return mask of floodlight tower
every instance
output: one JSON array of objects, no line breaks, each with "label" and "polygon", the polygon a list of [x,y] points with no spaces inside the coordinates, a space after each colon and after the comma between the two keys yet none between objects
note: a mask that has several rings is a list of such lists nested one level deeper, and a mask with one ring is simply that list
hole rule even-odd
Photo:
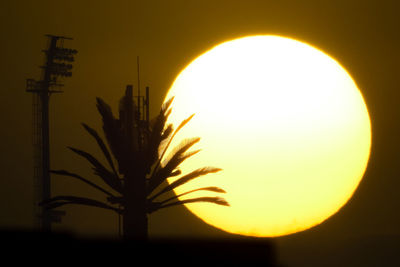
[{"label": "floodlight tower", "polygon": [[64,48],[64,40],[71,40],[73,39],[61,36],[46,35],[49,39],[48,49],[43,51],[45,53],[46,61],[45,65],[40,67],[43,68],[42,80],[36,81],[33,79],[27,79],[27,92],[33,93],[33,134],[34,156],[34,210],[35,226],[42,231],[46,232],[51,231],[51,222],[61,222],[61,216],[66,213],[62,211],[53,211],[47,210],[40,206],[39,203],[51,197],[50,168],[49,120],[49,98],[52,93],[61,93],[62,91],[53,89],[64,85],[57,82],[57,78],[62,77],[71,77],[72,62],[74,61],[74,56],[78,50],[72,49]]}]

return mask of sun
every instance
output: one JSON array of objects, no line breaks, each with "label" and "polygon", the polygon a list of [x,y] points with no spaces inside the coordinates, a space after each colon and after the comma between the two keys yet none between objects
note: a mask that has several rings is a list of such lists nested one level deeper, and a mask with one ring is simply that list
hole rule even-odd
[{"label": "sun", "polygon": [[348,72],[335,60],[315,47],[293,39],[270,35],[260,35],[236,39],[218,45],[193,60],[176,78],[165,99],[174,96],[173,109],[168,122],[177,125],[188,116],[195,113],[193,118],[176,137],[174,147],[184,138],[201,136],[198,146],[202,151],[182,164],[182,172],[187,173],[199,167],[212,166],[223,168],[221,172],[205,176],[177,188],[175,192],[179,194],[191,189],[207,186],[218,186],[228,191],[224,197],[230,203],[230,207],[202,203],[186,205],[191,212],[210,225],[231,233],[254,236],[267,237],[286,235],[304,230],[321,223],[339,210],[354,193],[364,174],[369,158],[371,142],[371,126],[367,108],[360,91]]}]

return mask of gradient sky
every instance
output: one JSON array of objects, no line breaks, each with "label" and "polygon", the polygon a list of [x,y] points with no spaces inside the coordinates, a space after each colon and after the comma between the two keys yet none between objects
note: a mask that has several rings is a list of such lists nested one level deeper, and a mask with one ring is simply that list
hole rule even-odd
[{"label": "gradient sky", "polygon": [[[4,229],[15,228],[30,228],[32,224],[32,195],[31,95],[25,92],[25,79],[30,78],[39,79],[41,71],[38,67],[43,64],[46,41],[44,34],[72,36],[74,41],[66,41],[64,46],[78,49],[72,78],[65,80],[65,93],[51,96],[51,168],[66,169],[89,175],[90,171],[86,162],[72,154],[65,146],[78,147],[99,155],[96,145],[80,126],[83,121],[99,130],[100,122],[95,105],[95,97],[101,97],[115,108],[127,84],[136,84],[136,57],[141,56],[141,84],[151,88],[151,115],[156,114],[166,92],[178,73],[197,56],[220,42],[243,36],[257,34],[277,34],[301,40],[318,47],[336,59],[347,69],[361,89],[372,119],[372,152],[368,168],[363,180],[350,202],[326,222],[306,232],[275,239],[280,257],[289,264],[295,265],[337,258],[333,255],[349,256],[367,254],[377,246],[383,254],[391,249],[400,236],[399,163],[400,143],[399,72],[400,22],[397,1],[256,1],[212,0],[192,1],[188,0],[108,1],[4,1],[0,2],[1,56],[1,97],[0,114],[3,127],[1,131],[1,168],[3,172],[0,181],[1,203],[0,227]],[[175,207],[150,216],[150,236],[197,237],[201,236],[224,237],[228,235],[207,225],[192,215],[183,207]],[[71,231],[79,236],[115,236],[117,232],[117,216],[106,211],[73,206],[66,208],[67,215],[56,229]],[[79,194],[96,197],[96,193],[86,187],[62,177],[53,177],[53,194]]]}]

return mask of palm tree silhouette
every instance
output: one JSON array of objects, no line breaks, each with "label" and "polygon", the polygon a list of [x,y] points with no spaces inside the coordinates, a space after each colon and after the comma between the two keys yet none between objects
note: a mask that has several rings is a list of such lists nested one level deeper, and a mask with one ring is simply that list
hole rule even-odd
[{"label": "palm tree silhouette", "polygon": [[[177,198],[196,191],[208,191],[220,193],[226,193],[223,189],[216,187],[206,187],[200,188],[162,200],[156,200],[161,196],[177,187],[203,175],[219,172],[221,169],[213,167],[205,167],[197,169],[180,177],[168,185],[164,185],[167,178],[182,175],[178,166],[185,160],[199,151],[188,151],[195,143],[199,142],[200,138],[192,138],[183,140],[181,144],[173,150],[169,156],[165,157],[166,152],[177,132],[189,122],[193,115],[184,120],[174,131],[172,124],[166,125],[167,119],[171,112],[172,98],[163,105],[159,114],[149,125],[143,125],[144,121],[140,120],[133,98],[132,89],[128,87],[119,104],[119,118],[115,118],[109,105],[97,97],[97,108],[102,118],[104,135],[108,143],[108,147],[96,131],[85,124],[82,124],[84,128],[96,141],[108,162],[109,168],[105,166],[92,155],[79,149],[68,147],[74,152],[88,161],[92,166],[95,175],[101,178],[109,188],[106,189],[77,174],[64,170],[51,170],[52,173],[77,179],[104,193],[106,197],[106,202],[90,199],[85,197],[69,196],[62,195],[51,198],[41,203],[51,210],[67,204],[78,204],[112,210],[123,217],[123,238],[131,240],[148,240],[148,222],[147,215],[160,209],[182,204],[198,202],[208,202],[228,206],[228,202],[220,197],[201,197],[181,200]],[[118,171],[115,167],[113,157],[118,165]]]}]

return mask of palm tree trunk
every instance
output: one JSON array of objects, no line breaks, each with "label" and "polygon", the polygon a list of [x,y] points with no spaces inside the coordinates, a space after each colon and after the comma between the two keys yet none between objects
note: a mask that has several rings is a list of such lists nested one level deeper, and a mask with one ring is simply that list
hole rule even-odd
[{"label": "palm tree trunk", "polygon": [[148,221],[146,209],[145,176],[139,178],[143,179],[136,179],[139,177],[129,177],[127,176],[125,180],[125,210],[123,214],[123,236],[125,240],[132,241],[146,242],[148,239]]},{"label": "palm tree trunk", "polygon": [[[141,161],[138,157],[141,151],[141,138],[139,126],[139,119],[134,109],[133,94],[133,90],[132,86],[127,86],[126,91],[126,96],[128,99],[125,106],[127,116],[126,121],[127,146],[131,149],[128,155],[128,164],[133,164],[126,168],[125,177],[124,193],[125,203],[125,210],[123,216],[123,234],[125,240],[131,240],[143,242],[147,241],[148,229],[146,202],[146,180]],[[134,129],[135,125],[136,120],[136,129]]]}]

